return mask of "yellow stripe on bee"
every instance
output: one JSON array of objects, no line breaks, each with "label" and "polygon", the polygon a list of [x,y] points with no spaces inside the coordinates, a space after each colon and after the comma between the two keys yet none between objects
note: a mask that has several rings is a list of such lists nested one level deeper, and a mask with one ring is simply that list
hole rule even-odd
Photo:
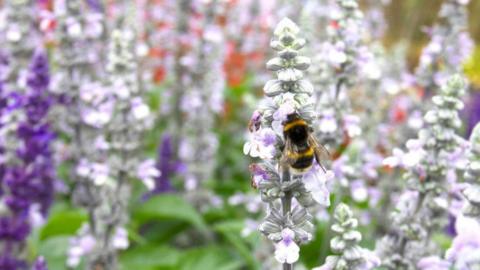
[{"label": "yellow stripe on bee", "polygon": [[302,157],[313,156],[314,152],[313,148],[309,147],[306,151],[300,152],[294,152],[290,151],[288,152],[288,156],[292,158],[297,159]]},{"label": "yellow stripe on bee", "polygon": [[295,126],[302,125],[302,126],[306,126],[308,124],[302,119],[297,119],[293,121],[285,124],[284,127],[284,131],[288,131],[290,129]]}]

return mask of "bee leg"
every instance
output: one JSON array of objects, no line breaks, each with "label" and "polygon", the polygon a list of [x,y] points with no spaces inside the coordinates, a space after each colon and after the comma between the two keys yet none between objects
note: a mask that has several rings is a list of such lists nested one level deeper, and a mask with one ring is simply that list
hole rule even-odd
[{"label": "bee leg", "polygon": [[326,169],[320,161],[316,158],[317,162],[324,173],[328,172],[327,171]]}]

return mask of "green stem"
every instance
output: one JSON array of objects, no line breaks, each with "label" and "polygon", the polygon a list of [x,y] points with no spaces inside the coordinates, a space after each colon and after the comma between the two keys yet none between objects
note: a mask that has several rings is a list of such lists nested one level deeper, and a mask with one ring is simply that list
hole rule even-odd
[{"label": "green stem", "polygon": [[[286,193],[285,191],[285,196],[281,198],[282,204],[283,215],[287,215],[291,210],[292,195],[291,192],[287,191]],[[291,180],[291,177],[290,172],[288,167],[284,167],[282,173],[282,182],[287,182]],[[284,263],[283,266],[283,270],[293,270],[293,264]]]}]

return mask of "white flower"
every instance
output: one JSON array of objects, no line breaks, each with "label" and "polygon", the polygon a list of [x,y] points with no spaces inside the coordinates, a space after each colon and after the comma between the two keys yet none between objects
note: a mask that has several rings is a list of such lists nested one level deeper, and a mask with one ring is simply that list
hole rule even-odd
[{"label": "white flower", "polygon": [[405,152],[398,148],[393,148],[393,156],[388,157],[383,160],[383,165],[388,166],[393,168],[398,166],[407,168],[411,168],[419,164],[421,160],[425,157],[426,153],[422,146],[423,146],[419,140],[415,140],[411,139],[412,140],[407,141],[406,145],[409,151]]},{"label": "white flower", "polygon": [[352,198],[357,202],[362,202],[367,200],[368,198],[368,190],[366,186],[365,185],[364,181],[360,180],[354,180],[356,181],[352,181],[350,185],[351,189]]},{"label": "white flower", "polygon": [[275,251],[275,258],[278,262],[283,263],[292,264],[297,261],[299,257],[299,253],[300,249],[298,245],[294,242],[294,238],[295,234],[291,229],[285,228],[282,232],[282,240],[276,244]]},{"label": "white flower", "polygon": [[249,155],[252,157],[259,157],[263,159],[269,159],[273,158],[276,150],[275,148],[276,140],[276,133],[272,129],[268,128],[264,128],[257,131],[250,133],[249,141],[246,142],[243,149],[245,155]]},{"label": "white flower", "polygon": [[76,172],[79,176],[86,177],[89,175],[90,171],[90,166],[89,162],[85,159],[81,159],[79,163],[76,168]]},{"label": "white flower", "polygon": [[113,247],[117,249],[121,249],[124,250],[128,248],[129,246],[128,233],[126,229],[122,227],[118,227],[120,228],[117,228],[114,235],[113,234],[112,243]]},{"label": "white flower", "polygon": [[408,126],[413,129],[418,130],[424,125],[422,114],[420,111],[414,111],[414,113],[413,111],[408,119]]},{"label": "white flower", "polygon": [[362,73],[368,78],[372,80],[376,80],[380,79],[382,74],[381,70],[379,66],[376,62],[372,61],[368,61],[362,68]]},{"label": "white flower", "polygon": [[113,84],[112,88],[112,92],[121,99],[125,99],[129,98],[131,94],[130,92],[131,92],[129,88],[123,80],[116,80]]},{"label": "white flower", "polygon": [[467,266],[472,265],[476,265],[480,264],[480,223],[475,219],[463,216],[458,216],[456,222],[455,227],[457,234],[452,243],[450,248],[446,252],[445,256],[447,260],[454,262],[455,269],[471,269]]},{"label": "white flower", "polygon": [[140,97],[136,97],[131,101],[132,113],[135,118],[135,119],[140,120],[144,119],[150,115],[150,110],[149,108],[143,101]]},{"label": "white flower", "polygon": [[111,180],[109,176],[109,168],[107,165],[99,163],[93,163],[83,158],[77,166],[76,171],[79,176],[86,177],[90,178],[96,185],[103,185],[107,183],[107,182]]},{"label": "white flower", "polygon": [[107,141],[106,140],[104,136],[99,136],[95,139],[94,143],[95,149],[100,150],[108,150],[110,147],[110,143]]},{"label": "white flower", "polygon": [[338,126],[333,112],[329,110],[324,112],[319,122],[319,128],[320,132],[325,133],[331,133],[337,130]]},{"label": "white flower", "polygon": [[343,63],[347,60],[347,55],[343,51],[335,49],[334,49],[330,51],[329,58],[330,63],[331,63],[336,66],[337,66]]},{"label": "white flower", "polygon": [[12,42],[16,42],[20,40],[22,36],[21,32],[16,28],[12,27],[7,30],[6,35],[7,40]]},{"label": "white flower", "polygon": [[407,141],[406,145],[409,151],[403,156],[402,161],[402,163],[406,166],[404,167],[410,168],[415,166],[420,163],[421,160],[425,157],[426,153],[426,152],[422,147],[422,143],[418,140],[414,140],[412,139]]},{"label": "white flower", "polygon": [[327,188],[327,182],[333,179],[334,175],[333,171],[329,171],[325,172],[316,164],[310,171],[303,175],[303,181],[306,189],[312,193],[312,196],[315,201],[320,204],[328,207],[330,204],[330,194]]},{"label": "white flower", "polygon": [[380,266],[381,262],[380,258],[375,253],[368,249],[363,248],[362,251],[364,255],[363,257],[365,261],[363,265],[362,264],[362,269],[367,269],[365,270],[373,269]]},{"label": "white flower", "polygon": [[96,244],[96,240],[88,231],[88,226],[84,225],[80,230],[79,236],[70,239],[70,244],[69,248],[67,252],[67,266],[73,268],[77,267],[80,263],[81,258],[85,255],[91,252],[94,248]]},{"label": "white flower", "polygon": [[281,134],[283,131],[283,124],[287,119],[288,115],[294,114],[295,112],[295,102],[293,99],[293,95],[285,94],[281,103],[277,110],[274,112],[273,116],[272,127],[276,132]]},{"label": "white flower", "polygon": [[147,159],[138,165],[137,170],[137,176],[149,190],[153,190],[155,186],[155,178],[160,176],[161,172],[155,167],[155,161],[152,159]]},{"label": "white flower", "polygon": [[258,230],[258,227],[259,225],[257,221],[252,219],[246,219],[245,222],[245,226],[242,230],[241,233],[242,237],[247,237],[252,233]]},{"label": "white flower", "polygon": [[82,34],[82,26],[79,21],[73,20],[69,20],[67,23],[67,31],[69,36],[73,38],[77,38],[81,36]]},{"label": "white flower", "polygon": [[37,228],[41,226],[45,223],[45,219],[41,212],[41,208],[40,204],[36,203],[32,205],[29,210],[29,221],[33,228]]},{"label": "white flower", "polygon": [[107,101],[102,103],[94,106],[96,107],[94,108],[85,108],[82,112],[82,117],[83,121],[87,124],[98,128],[103,126],[109,122],[111,120],[113,112],[114,106],[113,102],[109,101]]},{"label": "white flower", "polygon": [[420,260],[417,264],[417,268],[421,270],[447,270],[451,269],[451,263],[437,256],[428,256],[430,257],[425,257]]},{"label": "white flower", "polygon": [[344,126],[347,132],[350,137],[353,137],[361,135],[362,131],[360,127],[360,119],[358,116],[354,115],[346,115],[344,118]]}]

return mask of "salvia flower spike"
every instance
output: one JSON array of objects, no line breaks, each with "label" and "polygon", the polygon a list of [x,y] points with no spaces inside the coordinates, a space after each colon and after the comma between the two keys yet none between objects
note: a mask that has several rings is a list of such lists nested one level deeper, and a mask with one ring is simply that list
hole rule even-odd
[{"label": "salvia flower spike", "polygon": [[480,221],[480,124],[477,124],[473,130],[472,134],[470,138],[470,144],[469,163],[466,170],[464,176],[464,180],[470,185],[465,189],[463,190],[463,194],[467,200],[467,204],[465,205],[463,210],[465,215],[473,217]]},{"label": "salvia flower spike", "polygon": [[334,174],[330,172],[323,172],[319,165],[314,165],[309,172],[302,174],[295,174],[290,172],[290,168],[281,163],[282,153],[286,143],[283,134],[283,126],[288,117],[295,114],[310,126],[315,118],[314,103],[312,98],[313,86],[309,81],[303,78],[304,72],[310,65],[310,59],[299,54],[307,41],[299,37],[300,30],[296,24],[286,17],[277,26],[274,31],[274,38],[269,45],[277,52],[277,56],[267,62],[267,68],[277,73],[277,78],[267,82],[264,88],[265,97],[257,111],[254,112],[250,125],[250,140],[244,145],[244,153],[252,156],[262,158],[263,162],[252,164],[250,168],[252,175],[252,185],[259,189],[263,201],[269,205],[268,214],[265,220],[260,226],[260,231],[276,244],[275,259],[284,265],[284,269],[292,269],[293,265],[299,258],[299,245],[309,242],[312,238],[313,229],[312,216],[308,213],[307,208],[317,203],[329,206],[328,191],[325,184]]},{"label": "salvia flower spike", "polygon": [[418,139],[407,141],[411,161],[404,176],[407,181],[408,188],[400,198],[396,210],[393,215],[392,232],[377,245],[377,249],[382,258],[382,264],[389,269],[416,269],[416,265],[419,259],[435,253],[436,249],[435,244],[429,237],[433,232],[438,231],[445,227],[448,221],[449,200],[447,196],[447,175],[449,171],[456,171],[458,155],[454,152],[464,148],[465,140],[455,133],[461,125],[459,111],[464,107],[461,99],[465,92],[465,82],[461,76],[455,75],[450,78],[446,84],[441,88],[440,93],[432,98],[434,107],[425,114],[424,118],[426,125],[418,132]]},{"label": "salvia flower spike", "polygon": [[[55,180],[56,182],[55,163],[53,156],[52,145],[55,135],[51,128],[51,124],[48,119],[48,114],[53,100],[48,91],[50,79],[48,60],[46,53],[38,49],[34,54],[28,70],[26,91],[20,98],[18,110],[22,110],[23,116],[15,127],[16,137],[19,143],[15,152],[16,156],[1,165],[0,180],[1,191],[0,209],[6,209],[6,215],[0,212],[0,269],[24,269],[27,265],[25,254],[26,240],[32,229],[43,224],[53,201]],[[2,111],[3,116],[8,113],[9,107]],[[35,221],[31,219],[32,214],[40,218]],[[4,156],[4,151],[11,149],[1,149]]]},{"label": "salvia flower spike", "polygon": [[335,222],[331,228],[335,232],[336,236],[331,240],[330,244],[331,248],[335,255],[328,256],[324,265],[313,269],[316,270],[365,270],[372,269],[380,264],[380,260],[370,251],[361,247],[359,244],[362,238],[362,236],[360,232],[356,230],[358,225],[358,220],[354,218],[352,211],[346,204],[341,203],[335,208],[334,215]]}]

